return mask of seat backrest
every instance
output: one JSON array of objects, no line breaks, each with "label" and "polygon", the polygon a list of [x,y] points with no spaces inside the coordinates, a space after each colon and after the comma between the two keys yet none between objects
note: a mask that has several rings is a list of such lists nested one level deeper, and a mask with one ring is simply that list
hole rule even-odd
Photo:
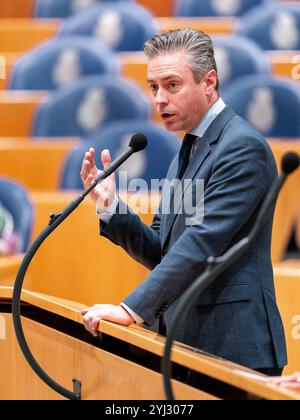
[{"label": "seat backrest", "polygon": [[219,79],[221,87],[225,87],[226,84],[240,77],[252,74],[266,74],[270,73],[270,63],[265,54],[255,43],[243,37],[229,36],[223,37],[215,37],[213,40]]},{"label": "seat backrest", "polygon": [[[119,172],[122,176],[118,177],[118,189],[123,190],[136,191],[137,186],[142,189],[147,188],[151,189],[151,180],[153,180],[152,187],[156,190],[155,180],[160,180],[165,178],[170,164],[180,148],[180,140],[176,135],[168,132],[160,126],[148,121],[124,121],[117,124],[109,124],[100,131],[89,137],[83,139],[83,144],[69,154],[66,160],[61,179],[61,189],[83,189],[80,174],[84,154],[88,151],[90,147],[94,147],[96,152],[95,156],[97,166],[101,169],[100,155],[102,150],[109,149],[113,160],[119,156],[127,147],[132,136],[137,133],[142,133],[148,138],[148,144],[147,148],[129,158],[121,167]],[[126,180],[130,183],[128,186]]]},{"label": "seat backrest", "polygon": [[36,0],[35,17],[40,18],[65,18],[70,16],[76,13],[84,11],[93,6],[101,2],[105,3],[105,2],[109,3],[118,2],[135,2],[135,0]]},{"label": "seat backrest", "polygon": [[104,3],[94,7],[85,12],[76,15],[64,21],[58,33],[59,36],[74,35],[83,35],[90,36],[106,44],[117,51],[139,51],[143,49],[143,45],[150,37],[159,32],[159,26],[157,20],[152,16],[148,10],[136,4],[120,3]]},{"label": "seat backrest", "polygon": [[33,205],[29,198],[27,193],[21,185],[7,178],[0,177],[0,202],[5,209],[10,213],[13,218],[15,231],[18,235],[21,242],[21,252],[25,252],[27,250],[29,243],[32,229],[34,216],[34,210]]},{"label": "seat backrest", "polygon": [[240,16],[249,10],[254,7],[262,4],[266,4],[275,1],[273,0],[175,0],[175,10],[174,12],[176,16],[188,17],[197,16]]},{"label": "seat backrest", "polygon": [[273,6],[263,7],[258,7],[244,16],[241,20],[238,27],[237,32],[238,35],[242,35],[251,39],[257,43],[262,49],[269,50],[300,50],[300,4],[294,3],[285,4],[282,2],[277,2]]},{"label": "seat backrest", "polygon": [[224,101],[233,108],[235,112],[247,120],[259,131],[264,135],[268,137],[300,137],[300,121],[299,117],[300,109],[300,91],[298,83],[286,78],[277,78],[269,76],[254,75],[242,78],[226,86],[222,94]]},{"label": "seat backrest", "polygon": [[89,75],[114,74],[118,74],[120,67],[119,61],[115,53],[107,46],[87,37],[75,37],[57,38],[43,44],[21,57],[14,66],[10,82],[10,89],[17,90],[53,90],[64,87],[75,81],[81,77]]},{"label": "seat backrest", "polygon": [[38,109],[35,119],[32,133],[34,137],[54,137],[85,136],[91,133],[109,121],[140,118],[145,119],[150,117],[151,106],[149,101],[142,90],[133,83],[120,77],[100,76],[90,76],[81,79],[77,82],[66,88],[56,92],[48,96]]}]

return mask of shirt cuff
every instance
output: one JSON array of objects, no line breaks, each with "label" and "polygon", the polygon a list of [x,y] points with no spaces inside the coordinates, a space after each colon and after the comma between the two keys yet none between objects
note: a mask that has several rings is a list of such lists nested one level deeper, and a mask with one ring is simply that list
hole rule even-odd
[{"label": "shirt cuff", "polygon": [[133,311],[125,304],[122,302],[120,305],[131,315],[134,320],[136,324],[143,324],[144,322],[144,320],[138,315]]},{"label": "shirt cuff", "polygon": [[116,193],[115,196],[114,200],[110,206],[103,212],[101,212],[97,207],[96,210],[96,215],[103,221],[108,224],[112,217],[116,212],[117,207],[119,203],[119,198]]}]

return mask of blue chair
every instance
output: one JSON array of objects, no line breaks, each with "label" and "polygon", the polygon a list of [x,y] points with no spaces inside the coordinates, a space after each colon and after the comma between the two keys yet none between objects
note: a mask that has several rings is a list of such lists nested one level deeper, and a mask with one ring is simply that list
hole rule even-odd
[{"label": "blue chair", "polygon": [[93,6],[98,3],[103,2],[107,2],[111,3],[120,1],[135,2],[135,0],[37,0],[35,12],[35,17],[40,18],[65,18],[76,13],[81,12]]},{"label": "blue chair", "polygon": [[285,4],[279,2],[267,7],[258,7],[244,16],[241,20],[236,34],[247,37],[253,40],[264,50],[300,50],[300,4],[295,3]]},{"label": "blue chair", "polygon": [[92,36],[98,40],[106,44],[116,51],[138,51],[143,49],[143,44],[156,33],[159,32],[159,27],[156,19],[152,16],[148,10],[136,4],[120,2],[121,3],[104,3],[93,7],[87,11],[76,15],[66,20],[62,25],[57,36],[76,35],[81,35]]},{"label": "blue chair", "polygon": [[55,137],[84,136],[88,135],[106,123],[114,120],[135,119],[139,118],[146,119],[150,117],[151,106],[148,99],[141,90],[133,83],[121,78],[106,76],[90,76],[82,79],[70,86],[56,92],[49,96],[40,106],[37,112],[32,133],[34,137]]},{"label": "blue chair", "polygon": [[[94,147],[96,152],[96,163],[99,168],[103,168],[100,159],[101,150],[110,149],[112,159],[114,159],[127,147],[132,136],[137,133],[143,133],[148,138],[148,144],[147,148],[131,157],[120,169],[120,171],[126,171],[126,176],[129,183],[134,179],[142,179],[144,182],[132,185],[132,189],[138,186],[143,189],[144,187],[151,188],[151,180],[158,180],[166,178],[168,168],[171,162],[180,149],[180,141],[177,136],[166,131],[162,127],[147,121],[125,121],[107,125],[100,131],[89,137],[83,139],[83,144],[69,154],[66,160],[62,174],[60,187],[63,189],[81,189],[83,188],[80,176],[81,167],[84,156],[90,147]],[[129,185],[122,185],[125,181],[121,176],[118,180],[119,189],[127,189]]]},{"label": "blue chair", "polygon": [[296,138],[300,136],[300,121],[299,117],[300,111],[300,91],[298,83],[286,78],[277,78],[269,76],[256,75],[242,78],[226,86],[222,94],[224,101],[235,110],[235,112],[247,120],[259,131],[264,135],[268,137],[292,137]]},{"label": "blue chair", "polygon": [[10,89],[15,90],[53,90],[64,87],[83,76],[105,74],[118,74],[120,67],[119,61],[115,53],[105,45],[87,37],[65,37],[67,38],[55,39],[45,43],[20,58],[14,66],[10,82]]},{"label": "blue chair", "polygon": [[198,17],[209,16],[240,16],[252,8],[259,5],[263,4],[264,6],[268,3],[275,1],[273,0],[176,0],[175,7],[175,16],[187,17],[200,16]]},{"label": "blue chair", "polygon": [[27,193],[21,185],[7,178],[0,177],[0,202],[3,206],[13,217],[15,230],[21,241],[21,252],[26,252],[30,241],[31,233],[34,217],[34,210],[33,205],[29,198]]},{"label": "blue chair", "polygon": [[240,77],[253,74],[270,74],[270,63],[265,53],[253,42],[243,37],[229,36],[227,37],[217,37],[213,39],[220,84],[221,88],[225,87],[226,84]]}]

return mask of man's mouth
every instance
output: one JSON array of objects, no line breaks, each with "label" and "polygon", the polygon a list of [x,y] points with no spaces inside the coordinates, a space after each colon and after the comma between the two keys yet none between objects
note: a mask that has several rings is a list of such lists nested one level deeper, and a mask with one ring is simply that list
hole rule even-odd
[{"label": "man's mouth", "polygon": [[165,120],[172,118],[175,114],[167,113],[162,113],[161,116],[162,119]]}]

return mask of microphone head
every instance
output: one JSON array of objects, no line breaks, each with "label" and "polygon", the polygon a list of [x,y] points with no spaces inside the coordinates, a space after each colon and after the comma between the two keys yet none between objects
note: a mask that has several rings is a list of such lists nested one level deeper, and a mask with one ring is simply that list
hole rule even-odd
[{"label": "microphone head", "polygon": [[148,143],[146,136],[140,133],[136,133],[131,139],[129,146],[130,147],[133,149],[134,153],[138,152],[146,148]]},{"label": "microphone head", "polygon": [[299,160],[299,155],[294,152],[289,152],[285,154],[282,159],[281,166],[282,172],[284,172],[286,174],[290,174],[296,170],[299,166],[300,161]]}]

